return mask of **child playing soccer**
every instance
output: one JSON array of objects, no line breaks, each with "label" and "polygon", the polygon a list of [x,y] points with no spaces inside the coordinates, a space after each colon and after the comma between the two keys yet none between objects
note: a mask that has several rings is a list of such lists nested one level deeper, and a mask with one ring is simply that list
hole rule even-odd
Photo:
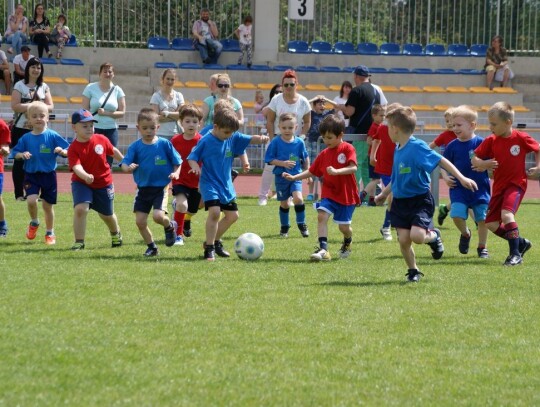
[{"label": "child playing soccer", "polygon": [[[370,159],[374,144],[373,142],[374,138],[382,124],[385,117],[386,107],[376,103],[371,109],[371,113],[373,121],[367,133],[367,139],[366,141],[369,146],[368,149],[368,157]],[[362,204],[366,198],[368,198],[368,206],[375,206],[374,198],[376,189],[380,181],[380,174],[376,173],[375,166],[369,161],[368,167],[370,182],[364,185],[364,189],[360,192],[360,199]],[[357,180],[361,173],[357,173]]]},{"label": "child playing soccer", "polygon": [[114,157],[119,163],[123,158],[121,152],[111,144],[108,138],[100,134],[94,134],[94,125],[95,119],[89,111],[81,109],[72,114],[72,127],[75,133],[75,138],[68,150],[68,159],[69,167],[72,172],[72,190],[74,209],[73,227],[75,238],[75,242],[71,249],[77,251],[85,248],[85,237],[87,216],[90,209],[95,210],[107,226],[110,233],[112,247],[120,247],[122,243],[122,237],[114,209],[114,190],[112,173],[107,161],[107,156]]},{"label": "child playing soccer", "polygon": [[[204,245],[204,258],[209,261],[215,261],[215,254],[221,257],[229,257],[230,255],[224,248],[221,238],[228,229],[238,218],[238,209],[236,201],[236,194],[232,182],[231,172],[234,156],[243,154],[248,144],[263,144],[268,142],[268,136],[250,136],[238,132],[239,123],[235,112],[228,107],[214,112],[214,128],[209,134],[201,139],[187,158],[192,172],[196,175],[200,175],[200,189],[208,215],[206,223],[206,239]],[[221,210],[225,214],[220,221]],[[202,168],[198,163],[202,163]]]},{"label": "child playing soccer", "polygon": [[273,139],[270,143],[266,152],[265,162],[274,166],[275,181],[278,201],[280,201],[279,214],[281,227],[280,232],[280,237],[288,237],[288,232],[290,227],[289,218],[289,199],[292,195],[296,217],[296,223],[303,237],[309,237],[309,233],[308,228],[305,222],[305,206],[302,195],[302,181],[289,181],[283,178],[282,174],[287,173],[295,175],[309,168],[309,157],[303,141],[295,135],[297,124],[296,114],[286,113],[279,116],[279,124],[280,136]]},{"label": "child playing soccer", "polygon": [[323,177],[321,196],[321,201],[316,204],[318,215],[318,236],[319,246],[311,256],[312,261],[330,261],[331,257],[328,247],[328,221],[331,215],[344,237],[343,243],[339,252],[339,258],[346,258],[351,254],[352,233],[351,222],[356,205],[360,203],[357,183],[355,175],[357,168],[355,149],[352,145],[343,141],[345,126],[344,121],[334,114],[328,116],[320,123],[319,130],[326,148],[319,154],[307,171],[294,175],[284,172],[282,176],[289,181],[294,181],[312,177]]},{"label": "child playing soccer", "polygon": [[533,246],[530,241],[520,236],[518,225],[515,219],[516,214],[527,188],[527,174],[525,170],[525,160],[527,153],[534,152],[536,157],[536,165],[529,170],[529,176],[540,173],[539,143],[526,133],[513,129],[514,112],[511,106],[505,102],[497,102],[488,110],[488,118],[491,130],[493,134],[486,138],[474,151],[474,156],[471,161],[477,171],[493,170],[493,189],[485,220],[487,228],[500,237],[508,241],[509,247],[509,255],[504,262],[504,266],[514,266],[522,263],[524,254]]},{"label": "child playing soccer", "polygon": [[24,187],[27,198],[27,205],[31,220],[26,233],[27,239],[31,240],[35,239],[40,223],[38,217],[38,193],[42,201],[46,227],[45,244],[50,245],[56,244],[56,237],[54,233],[54,211],[53,206],[57,201],[57,185],[56,170],[57,164],[56,159],[57,155],[67,157],[68,142],[57,133],[47,127],[49,116],[48,107],[45,103],[37,101],[30,104],[26,113],[28,120],[32,126],[32,131],[21,137],[12,151],[13,158],[25,160],[24,165],[25,174]]},{"label": "child playing soccer", "polygon": [[134,204],[134,210],[138,229],[147,246],[144,256],[149,257],[158,255],[159,251],[147,223],[149,214],[153,206],[153,220],[164,227],[166,247],[174,245],[176,236],[175,229],[175,222],[170,220],[166,213],[164,195],[170,180],[178,179],[182,160],[170,141],[156,136],[159,125],[159,116],[150,108],[142,108],[137,117],[137,126],[142,138],[129,145],[127,153],[121,163],[122,171],[133,174],[134,179],[138,188]]},{"label": "child playing soccer", "polygon": [[[198,190],[199,176],[192,172],[187,160],[183,159],[181,167],[179,180],[173,180],[173,194],[175,197],[175,206],[174,219],[177,225],[175,245],[179,246],[184,244],[183,234],[189,230],[185,235],[187,237],[191,236],[191,217],[198,212],[201,195]],[[194,105],[188,104],[181,107],[179,112],[181,124],[185,133],[176,135],[172,138],[171,142],[181,157],[187,157],[202,137],[198,132],[199,125],[202,119],[202,113],[199,108]],[[186,220],[186,213],[190,216],[189,220]]]},{"label": "child playing soccer", "polygon": [[5,238],[8,232],[8,228],[7,223],[5,219],[5,206],[2,195],[3,190],[4,172],[4,157],[9,155],[10,151],[9,147],[11,140],[10,134],[10,130],[8,126],[4,120],[0,120],[0,238]]},{"label": "child playing soccer", "polygon": [[435,151],[430,149],[424,141],[416,139],[413,135],[416,125],[416,115],[410,107],[402,106],[387,112],[387,118],[389,133],[392,140],[398,144],[395,150],[391,181],[375,199],[377,204],[382,204],[386,199],[391,191],[394,195],[390,212],[392,225],[396,228],[401,252],[408,267],[407,278],[408,282],[418,282],[423,275],[418,269],[412,243],[421,244],[425,243],[429,245],[432,251],[432,257],[437,260],[441,258],[444,252],[444,248],[439,229],[432,229],[432,220],[434,209],[434,200],[430,190],[430,174],[437,165],[449,172],[466,188],[472,190],[477,190],[476,182],[463,176],[452,163]]},{"label": "child playing soccer", "polygon": [[483,139],[474,134],[478,117],[477,113],[468,106],[460,106],[452,110],[453,131],[458,139],[449,143],[444,150],[444,156],[465,176],[475,181],[478,187],[477,191],[469,191],[458,184],[453,176],[444,174],[443,177],[449,187],[451,206],[450,215],[461,234],[458,247],[461,254],[468,254],[471,237],[471,232],[466,223],[469,209],[474,213],[474,219],[478,226],[478,242],[477,253],[479,258],[488,258],[488,251],[486,246],[488,230],[485,223],[486,214],[490,197],[490,183],[487,171],[478,172],[473,170],[471,164],[471,157],[475,149],[482,143]]}]

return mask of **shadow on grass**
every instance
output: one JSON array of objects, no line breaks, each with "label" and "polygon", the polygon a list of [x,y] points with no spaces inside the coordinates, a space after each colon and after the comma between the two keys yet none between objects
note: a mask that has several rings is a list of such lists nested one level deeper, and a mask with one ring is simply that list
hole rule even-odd
[{"label": "shadow on grass", "polygon": [[341,287],[365,287],[388,286],[399,286],[411,284],[406,281],[392,280],[388,280],[386,281],[369,281],[363,282],[341,281],[333,281],[322,283],[313,284],[310,286],[320,286]]}]

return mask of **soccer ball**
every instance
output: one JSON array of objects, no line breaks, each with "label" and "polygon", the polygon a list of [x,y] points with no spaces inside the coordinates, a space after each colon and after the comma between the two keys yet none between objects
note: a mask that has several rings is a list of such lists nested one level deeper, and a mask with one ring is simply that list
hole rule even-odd
[{"label": "soccer ball", "polygon": [[238,256],[242,259],[247,260],[255,260],[261,257],[264,251],[264,245],[263,241],[257,234],[251,233],[245,233],[238,237],[235,243],[235,251]]}]

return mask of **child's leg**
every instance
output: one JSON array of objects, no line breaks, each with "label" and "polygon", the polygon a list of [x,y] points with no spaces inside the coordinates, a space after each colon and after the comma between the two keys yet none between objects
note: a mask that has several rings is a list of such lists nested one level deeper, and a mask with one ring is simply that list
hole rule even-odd
[{"label": "child's leg", "polygon": [[248,44],[247,46],[246,44],[247,58],[247,64],[249,68],[252,64],[252,57],[253,53],[252,44]]},{"label": "child's leg", "polygon": [[89,203],[81,203],[74,206],[73,226],[75,241],[78,242],[84,242],[85,237],[85,233],[87,221],[87,215],[89,211]]},{"label": "child's leg", "polygon": [[212,206],[208,208],[208,215],[205,228],[206,228],[206,242],[205,242],[207,246],[213,246],[216,239],[217,241],[218,223],[220,218],[221,212],[220,206]]},{"label": "child's leg", "polygon": [[136,224],[142,237],[144,241],[147,245],[154,243],[152,234],[148,226],[147,222],[148,218],[148,214],[143,212],[135,212],[136,220]]},{"label": "child's leg", "polygon": [[[304,205],[301,189],[300,190],[296,190],[292,192],[294,207],[296,215],[296,222],[299,229],[303,237],[309,237],[309,233],[308,228],[306,224],[305,217],[305,203]],[[301,183],[298,187],[301,188]],[[287,204],[288,207],[288,201]]]},{"label": "child's leg", "polygon": [[5,204],[3,200],[2,194],[0,191],[0,227],[2,222],[5,222]]},{"label": "child's leg", "polygon": [[37,207],[38,196],[37,194],[34,194],[27,196],[27,206],[29,214],[31,219],[33,223],[39,224],[38,217],[38,205]]},{"label": "child's leg", "polygon": [[412,246],[413,239],[411,238],[411,234],[412,230],[407,229],[397,228],[397,234],[401,252],[407,265],[408,269],[418,269],[417,267],[414,250]]},{"label": "child's leg", "polygon": [[485,248],[487,245],[487,241],[488,229],[485,222],[483,221],[478,221],[478,248]]},{"label": "child's leg", "polygon": [[161,225],[166,229],[170,228],[171,226],[171,222],[168,216],[164,210],[158,209],[154,209],[152,214],[153,220],[156,223]]},{"label": "child's leg", "polygon": [[42,206],[44,213],[45,222],[46,228],[46,233],[49,234],[54,234],[54,209],[53,204],[51,204],[43,200],[42,202]]},{"label": "child's leg", "polygon": [[176,198],[176,206],[174,215],[174,219],[177,224],[177,230],[176,232],[177,236],[182,236],[184,232],[184,223],[186,218],[186,214],[188,209],[188,203],[187,196],[181,193],[176,195],[175,200]]},{"label": "child's leg", "polygon": [[262,175],[261,180],[261,184],[259,192],[259,205],[266,205],[267,203],[268,195],[274,176],[272,172],[274,168],[274,165],[265,164]]},{"label": "child's leg", "polygon": [[433,230],[427,230],[422,227],[412,226],[410,232],[409,236],[412,241],[417,244],[428,244],[432,251],[432,257],[437,260],[441,258],[444,252],[444,247],[441,240],[439,231],[435,229]]},{"label": "child's leg", "polygon": [[120,230],[118,220],[116,214],[108,215],[108,216],[100,214],[99,215],[100,217],[104,222],[107,226],[111,234],[116,234],[120,232]]},{"label": "child's leg", "polygon": [[239,56],[237,64],[240,65],[241,65],[243,60],[245,51],[246,49],[246,45],[241,43],[240,42],[240,47],[241,51],[240,56]]},{"label": "child's leg", "polygon": [[238,211],[232,210],[224,210],[223,212],[224,216],[222,218],[218,223],[217,234],[216,232],[215,240],[218,241],[230,227],[233,224],[238,220],[239,216]]}]

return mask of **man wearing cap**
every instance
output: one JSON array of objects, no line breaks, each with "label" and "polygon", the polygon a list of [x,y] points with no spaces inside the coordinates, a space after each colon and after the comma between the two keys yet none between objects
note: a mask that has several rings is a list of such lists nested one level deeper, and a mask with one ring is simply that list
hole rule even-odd
[{"label": "man wearing cap", "polygon": [[16,55],[13,60],[14,72],[14,83],[24,78],[25,70],[27,64],[30,59],[35,57],[30,53],[30,48],[25,45],[21,47],[21,54]]}]

